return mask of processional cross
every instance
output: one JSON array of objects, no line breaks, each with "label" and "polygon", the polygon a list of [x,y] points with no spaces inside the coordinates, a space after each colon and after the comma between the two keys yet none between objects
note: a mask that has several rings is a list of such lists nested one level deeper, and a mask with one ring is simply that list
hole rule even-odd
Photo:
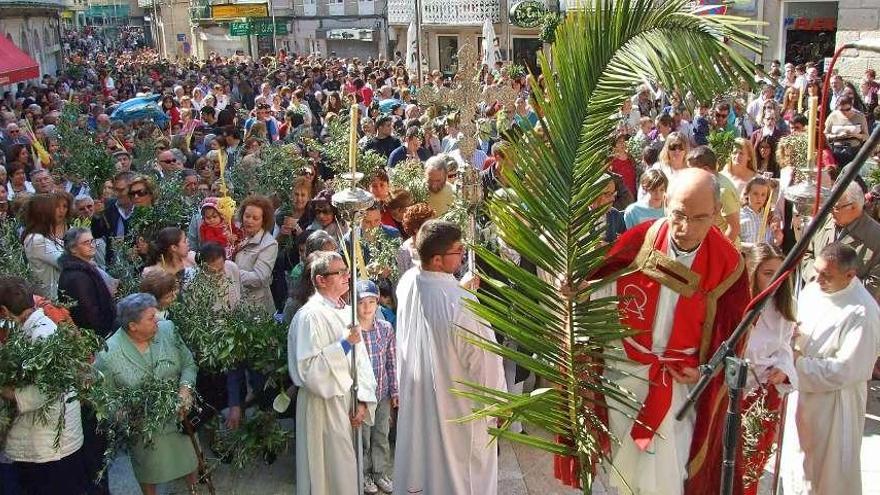
[{"label": "processional cross", "polygon": [[458,51],[458,70],[453,88],[437,88],[423,87],[418,96],[417,102],[422,105],[447,105],[455,108],[458,112],[459,128],[463,136],[458,143],[462,158],[467,162],[471,162],[476,148],[476,128],[475,124],[476,106],[481,100],[480,84],[477,80],[479,58],[474,48],[468,44]]}]

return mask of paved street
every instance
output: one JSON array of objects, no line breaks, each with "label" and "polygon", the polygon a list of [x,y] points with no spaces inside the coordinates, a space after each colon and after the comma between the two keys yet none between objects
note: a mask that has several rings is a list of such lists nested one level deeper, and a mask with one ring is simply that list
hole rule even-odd
[{"label": "paved street", "polygon": [[[552,476],[552,456],[526,447],[502,442],[499,475],[499,495],[573,495],[580,492],[563,487]],[[231,495],[257,494],[264,495],[290,495],[294,493],[295,472],[292,445],[287,454],[281,457],[272,465],[258,465],[243,471],[231,470],[228,466],[220,465],[215,472],[214,483],[218,494]],[[876,461],[880,453],[880,381],[872,381],[870,385],[868,410],[862,452],[863,495],[880,495],[880,464]],[[114,495],[136,495],[140,493],[132,473],[128,457],[120,457],[113,465],[110,474],[111,490]],[[161,494],[183,494],[188,493],[183,482],[162,486]],[[770,495],[769,480],[772,475],[767,471],[760,495]],[[601,495],[605,493],[601,486],[597,486],[593,495]],[[208,490],[203,487],[201,492],[206,494]]]}]

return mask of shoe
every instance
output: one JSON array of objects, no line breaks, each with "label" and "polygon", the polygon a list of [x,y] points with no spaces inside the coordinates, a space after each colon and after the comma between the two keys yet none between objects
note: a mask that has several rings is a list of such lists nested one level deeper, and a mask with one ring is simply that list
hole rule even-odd
[{"label": "shoe", "polygon": [[375,483],[379,489],[383,492],[388,493],[393,493],[393,486],[391,478],[387,475],[383,475],[375,481]]},{"label": "shoe", "polygon": [[371,476],[366,476],[364,480],[364,484],[363,491],[366,494],[378,494],[379,490],[376,484]]}]

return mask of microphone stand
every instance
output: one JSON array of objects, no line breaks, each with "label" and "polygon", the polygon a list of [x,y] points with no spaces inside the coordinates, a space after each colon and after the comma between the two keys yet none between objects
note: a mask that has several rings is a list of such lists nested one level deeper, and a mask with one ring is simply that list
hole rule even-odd
[{"label": "microphone stand", "polygon": [[[362,213],[375,202],[374,196],[366,190],[358,187],[358,182],[363,178],[363,174],[358,172],[341,174],[342,180],[350,180],[350,186],[334,194],[331,200],[334,205],[349,223],[351,230],[351,240],[349,248],[351,309],[352,325],[357,325],[357,268],[358,230],[358,226]],[[357,346],[351,346],[351,369],[352,383],[350,412],[353,418],[357,414],[358,400],[358,381],[356,356],[357,352]],[[363,455],[361,427],[353,427],[353,432],[355,439],[358,492],[362,491],[364,482],[363,465]]]},{"label": "microphone stand", "polygon": [[737,357],[734,351],[737,344],[749,330],[778,288],[777,280],[789,276],[790,271],[797,266],[808,247],[811,240],[824,224],[838,200],[842,197],[846,189],[859,173],[859,170],[880,142],[880,126],[873,132],[850,163],[846,165],[821,208],[806,228],[803,235],[792,249],[773,278],[772,289],[752,301],[751,308],[729,338],[722,343],[706,364],[699,366],[700,379],[691,390],[685,402],[676,413],[676,419],[681,421],[692,407],[724,363],[729,389],[729,400],[737,404],[728,404],[728,414],[724,432],[724,456],[722,467],[721,495],[728,495],[732,493],[733,486],[736,448],[740,437],[739,399],[744,382],[747,365],[744,360]]}]

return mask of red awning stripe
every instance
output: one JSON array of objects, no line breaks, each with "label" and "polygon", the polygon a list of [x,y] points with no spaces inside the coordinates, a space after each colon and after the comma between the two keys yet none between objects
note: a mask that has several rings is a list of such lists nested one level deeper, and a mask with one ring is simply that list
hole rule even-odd
[{"label": "red awning stripe", "polygon": [[10,40],[4,36],[0,36],[0,85],[7,85],[40,77],[40,72],[39,64],[25,52],[20,49]]}]

